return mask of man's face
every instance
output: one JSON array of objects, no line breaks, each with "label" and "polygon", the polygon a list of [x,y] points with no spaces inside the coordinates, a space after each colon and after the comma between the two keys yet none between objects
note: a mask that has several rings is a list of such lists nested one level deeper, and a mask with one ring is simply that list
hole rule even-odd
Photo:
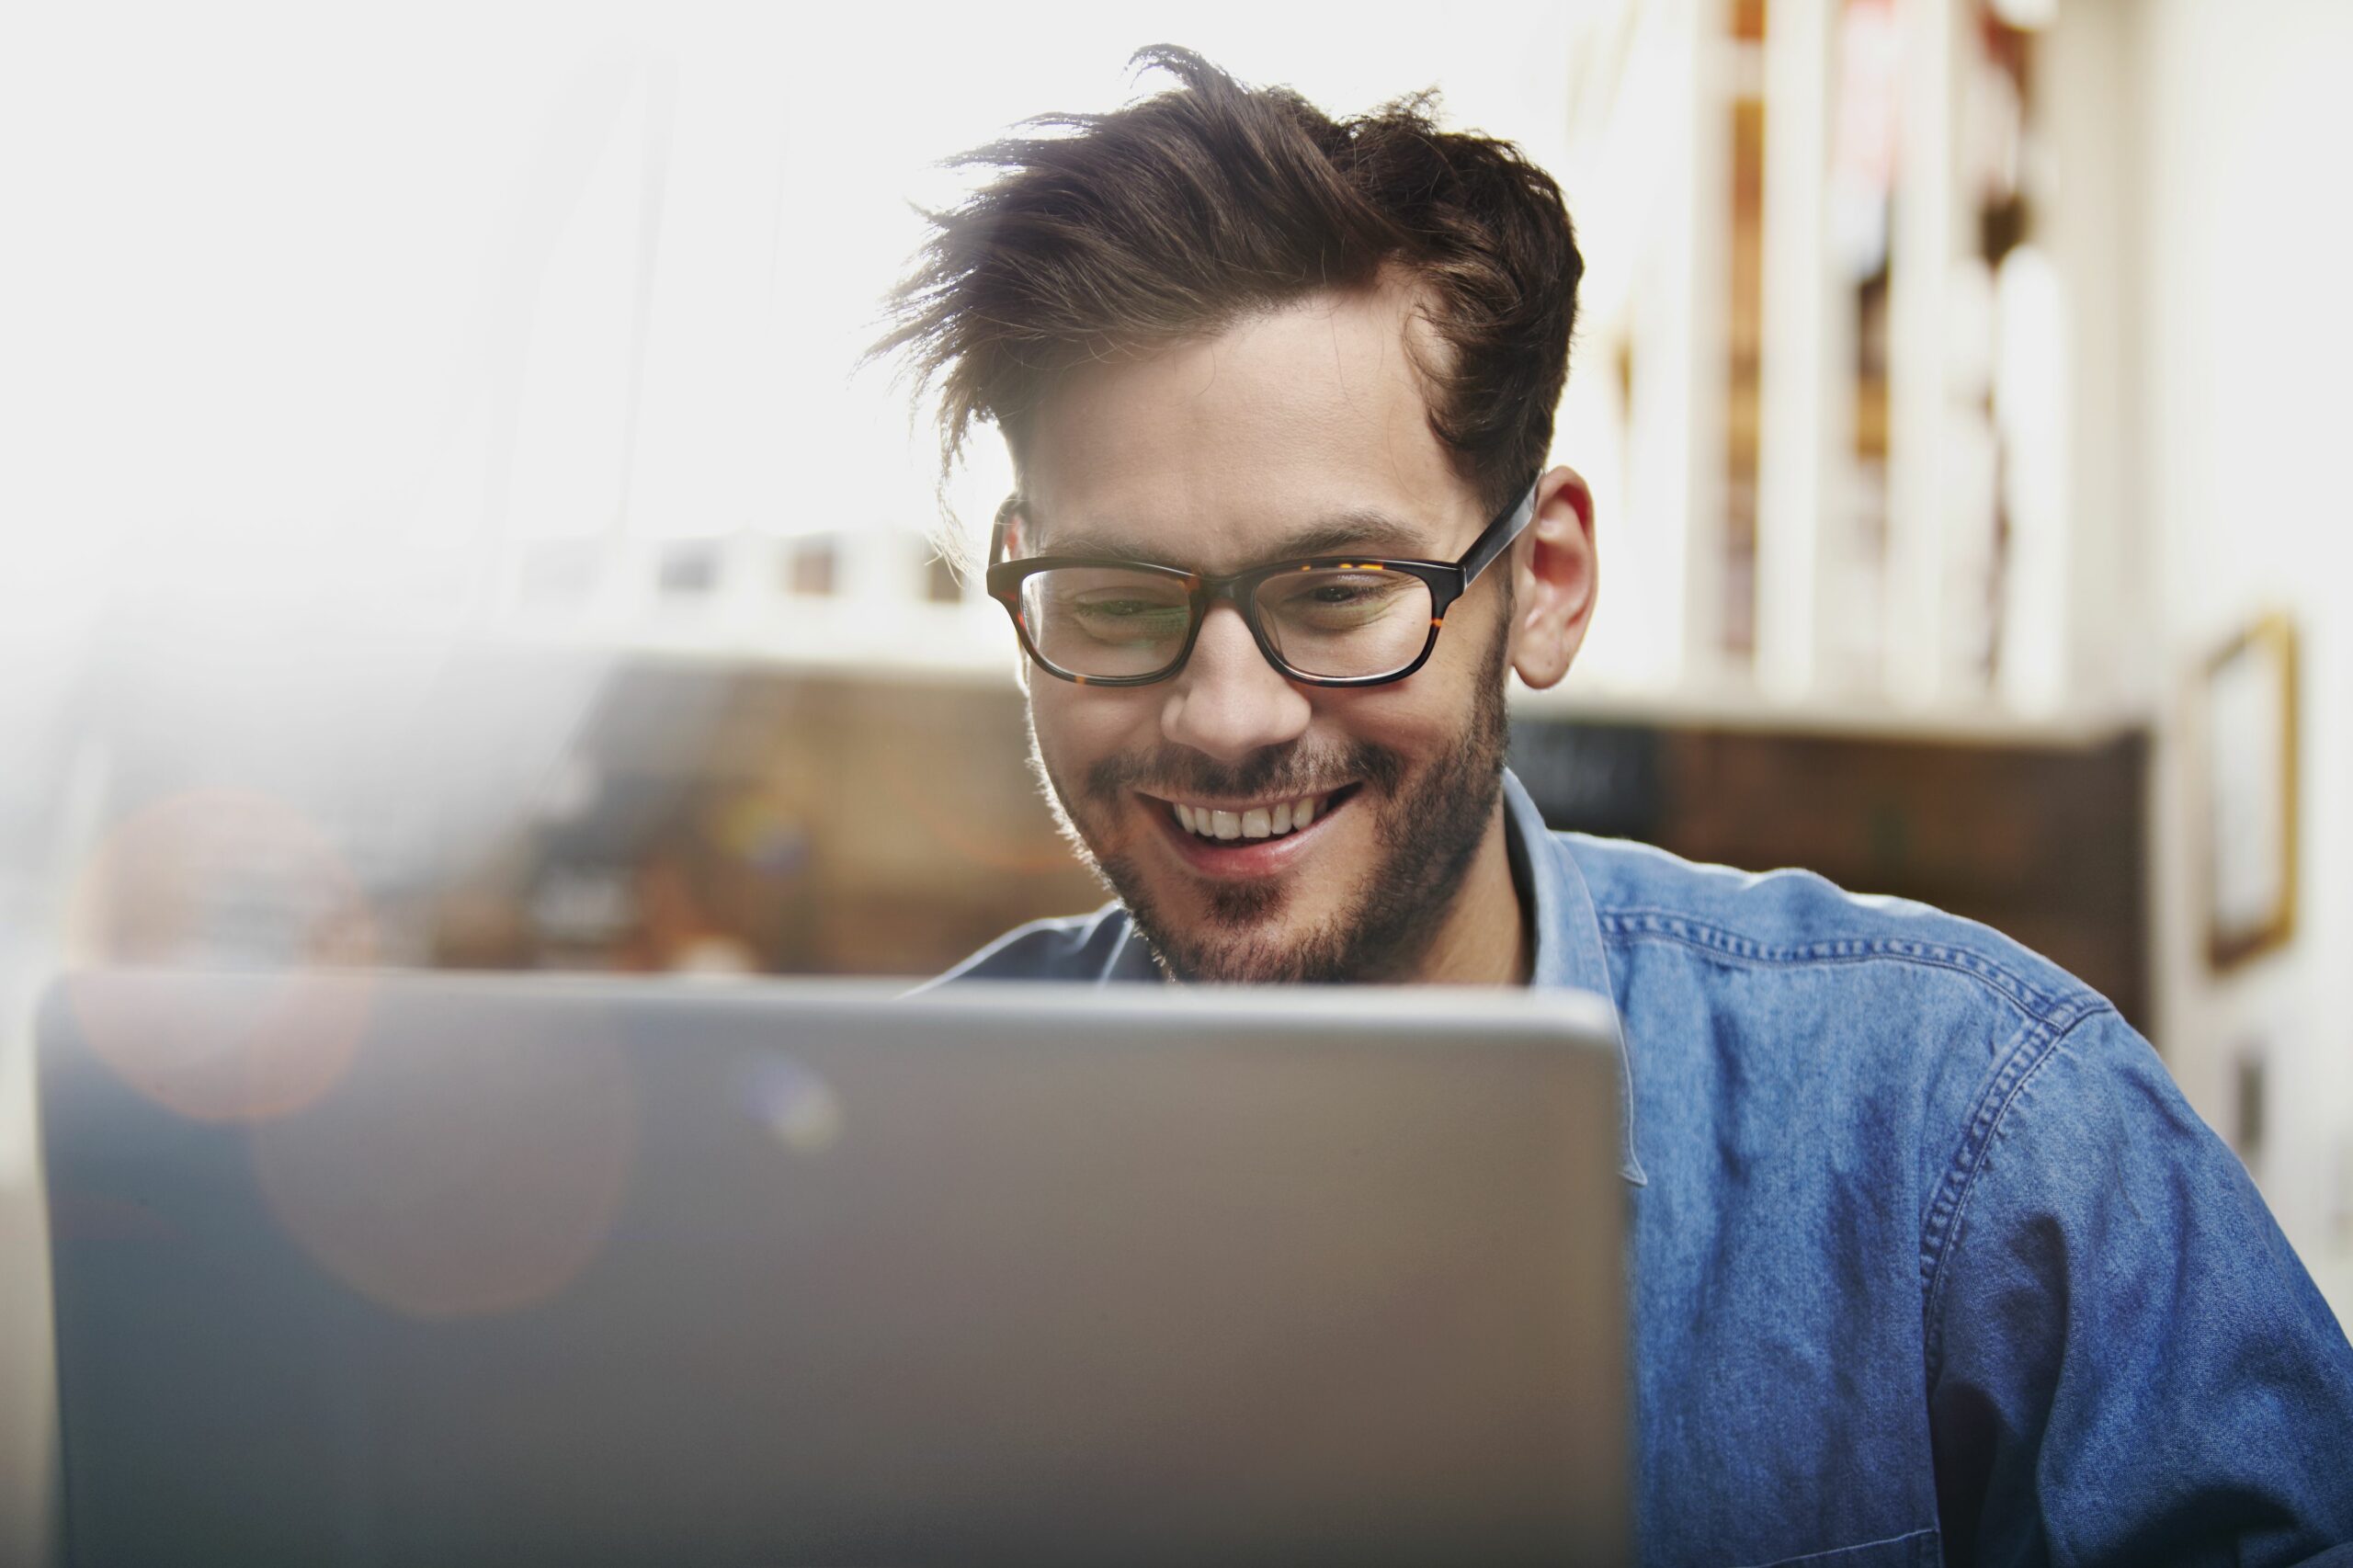
[{"label": "man's face", "polygon": [[[1211,608],[1186,666],[1163,683],[1131,688],[1081,687],[1030,671],[1032,751],[1072,838],[1120,896],[1168,970],[1179,978],[1226,981],[1411,979],[1483,838],[1498,832],[1511,572],[1506,555],[1452,608],[1430,661],[1404,681],[1355,689],[1294,685],[1267,663],[1230,602]],[[1420,383],[1405,352],[1411,297],[1389,289],[1313,298],[1146,359],[1093,366],[1064,380],[1034,417],[1023,469],[1028,506],[1017,548],[1026,556],[1086,544],[1216,575],[1310,552],[1456,560],[1490,519],[1429,427]],[[1313,802],[1306,826],[1271,832],[1302,801]],[[1219,839],[1212,812],[1232,812],[1245,835]]]}]

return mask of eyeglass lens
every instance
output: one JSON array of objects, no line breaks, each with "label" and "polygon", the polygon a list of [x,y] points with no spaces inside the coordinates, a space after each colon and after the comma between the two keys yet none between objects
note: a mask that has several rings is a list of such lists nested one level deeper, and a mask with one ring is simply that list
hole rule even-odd
[{"label": "eyeglass lens", "polygon": [[[1410,573],[1363,566],[1302,569],[1279,574],[1259,584],[1252,599],[1256,619],[1281,663],[1299,675],[1334,678],[1360,678],[1401,670],[1420,656],[1430,633],[1432,601],[1427,583]],[[1115,567],[1059,567],[1033,574],[1022,585],[1023,621],[1040,657],[1060,670],[1095,679],[1150,676],[1168,668],[1182,653],[1191,625],[1190,595],[1179,578]]]}]

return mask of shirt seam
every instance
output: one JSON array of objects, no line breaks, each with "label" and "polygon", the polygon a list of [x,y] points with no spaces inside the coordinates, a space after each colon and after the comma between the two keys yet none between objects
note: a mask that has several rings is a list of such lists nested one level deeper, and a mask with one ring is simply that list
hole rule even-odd
[{"label": "shirt seam", "polygon": [[1940,1533],[1937,1527],[1926,1527],[1888,1538],[1824,1549],[1793,1557],[1775,1560],[1770,1565],[1760,1565],[1760,1568],[1793,1568],[1799,1564],[1937,1536]]},{"label": "shirt seam", "polygon": [[2004,1132],[2009,1112],[2044,1067],[2063,1054],[2078,1028],[2090,1019],[2115,1014],[2104,1002],[2055,1029],[2045,1020],[2032,1021],[2005,1046],[1996,1067],[1981,1094],[1939,1185],[1922,1235],[1924,1367],[1927,1387],[1933,1389],[1940,1377],[1945,1324],[1941,1313],[1949,1277],[1948,1267],[1994,1142]]},{"label": "shirt seam", "polygon": [[2055,996],[1978,951],[1950,944],[1891,937],[1849,937],[1797,944],[1770,944],[1677,912],[1636,906],[1597,911],[1603,930],[1629,939],[1675,942],[1755,965],[1859,962],[1891,960],[1946,970],[1972,977],[2030,1017],[2061,1032],[2109,1006],[2094,993]]}]

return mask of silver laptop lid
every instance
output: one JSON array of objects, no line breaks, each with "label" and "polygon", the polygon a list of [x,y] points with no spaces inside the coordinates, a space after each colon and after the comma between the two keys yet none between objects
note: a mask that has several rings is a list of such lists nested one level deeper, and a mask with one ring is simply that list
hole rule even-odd
[{"label": "silver laptop lid", "polygon": [[194,1560],[269,1563],[1613,1562],[1630,1558],[1617,1061],[1607,1004],[1577,994],[966,987],[894,1002],[860,989],[779,983],[714,989],[527,979],[139,975],[79,976],[51,992],[41,1020],[41,1099],[52,1224],[67,1552],[77,1565]]}]

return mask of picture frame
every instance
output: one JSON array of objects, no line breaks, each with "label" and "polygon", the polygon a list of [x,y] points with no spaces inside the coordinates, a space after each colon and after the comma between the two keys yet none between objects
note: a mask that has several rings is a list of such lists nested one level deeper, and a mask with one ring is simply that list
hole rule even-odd
[{"label": "picture frame", "polygon": [[2266,614],[2211,655],[2198,687],[2204,789],[2204,926],[2209,963],[2217,972],[2232,970],[2293,939],[2297,900],[2298,812],[2297,639],[2292,623],[2282,613]]}]

